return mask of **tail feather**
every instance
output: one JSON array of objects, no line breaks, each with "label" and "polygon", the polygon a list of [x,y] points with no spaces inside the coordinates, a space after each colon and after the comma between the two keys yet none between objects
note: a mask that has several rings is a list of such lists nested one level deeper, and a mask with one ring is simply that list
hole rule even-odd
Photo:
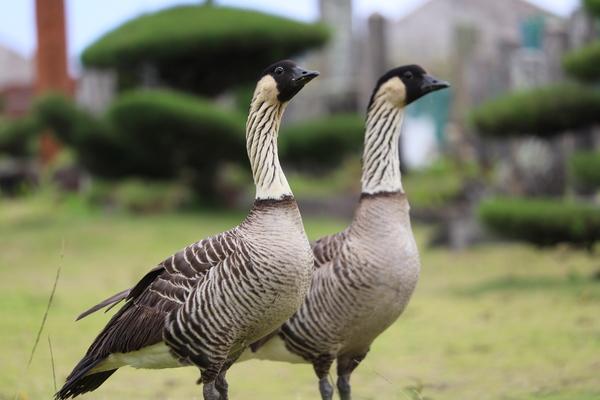
[{"label": "tail feather", "polygon": [[55,400],[61,400],[73,398],[79,395],[96,389],[114,373],[117,369],[93,373],[89,372],[103,359],[93,359],[86,356],[79,362],[69,376],[63,386],[55,395]]}]

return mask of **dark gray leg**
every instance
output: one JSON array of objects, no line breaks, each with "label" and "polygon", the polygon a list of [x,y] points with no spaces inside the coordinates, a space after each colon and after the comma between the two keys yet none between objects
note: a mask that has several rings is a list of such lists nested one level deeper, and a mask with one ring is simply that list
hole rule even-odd
[{"label": "dark gray leg", "polygon": [[213,382],[205,382],[203,385],[203,399],[206,400],[220,400],[220,396],[218,391],[216,390],[215,385],[215,381],[211,381]]},{"label": "dark gray leg", "polygon": [[327,375],[326,377],[320,378],[319,381],[319,389],[321,396],[322,400],[332,400],[333,398],[333,388],[329,381]]},{"label": "dark gray leg", "polygon": [[215,383],[215,389],[219,392],[220,396],[219,400],[229,400],[228,393],[228,384],[226,380],[226,374],[231,366],[234,364],[244,351],[240,351],[240,352],[230,357],[222,366],[216,378]]},{"label": "dark gray leg", "polygon": [[212,363],[208,368],[201,371],[201,378],[199,382],[201,381],[203,385],[203,396],[204,400],[221,400],[221,396],[217,388],[216,382],[220,373],[223,363],[224,362]]},{"label": "dark gray leg", "polygon": [[350,379],[350,375],[341,375],[343,376],[338,376],[337,382],[337,386],[339,393],[340,399],[343,400],[351,400],[351,392]]},{"label": "dark gray leg", "polygon": [[360,363],[366,356],[366,352],[365,354],[358,356],[344,356],[338,357],[337,362],[337,374],[338,372],[337,386],[340,396],[340,400],[351,400],[351,392],[350,377],[353,371]]},{"label": "dark gray leg", "polygon": [[228,394],[228,383],[227,383],[225,375],[226,375],[226,371],[222,371],[218,376],[215,381],[215,387],[219,394],[220,395],[219,400],[227,400],[229,399]]},{"label": "dark gray leg", "polygon": [[322,355],[313,361],[313,367],[317,376],[319,379],[319,388],[322,400],[332,400],[333,396],[333,389],[328,379],[328,374],[331,366],[334,360],[334,357],[330,355]]}]

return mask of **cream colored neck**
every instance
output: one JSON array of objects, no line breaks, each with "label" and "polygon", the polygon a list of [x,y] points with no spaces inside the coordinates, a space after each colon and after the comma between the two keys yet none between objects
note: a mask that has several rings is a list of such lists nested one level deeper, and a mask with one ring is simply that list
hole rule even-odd
[{"label": "cream colored neck", "polygon": [[401,179],[398,142],[404,113],[404,109],[387,100],[384,96],[377,97],[369,110],[367,117],[363,156],[362,176],[361,180],[363,193],[373,194],[383,192],[404,192]]},{"label": "cream colored neck", "polygon": [[286,105],[279,102],[276,97],[276,85],[271,77],[265,76],[258,84],[254,94],[246,127],[247,150],[256,188],[256,199],[280,199],[286,196],[292,196],[291,190],[279,162],[277,144],[278,133],[281,120]]}]

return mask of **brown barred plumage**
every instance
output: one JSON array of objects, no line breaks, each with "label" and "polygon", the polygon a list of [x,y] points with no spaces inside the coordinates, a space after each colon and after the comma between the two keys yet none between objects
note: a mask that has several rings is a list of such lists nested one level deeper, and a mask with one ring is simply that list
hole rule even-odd
[{"label": "brown barred plumage", "polygon": [[299,362],[293,355],[312,364],[318,378],[322,400],[332,399],[333,391],[326,377],[333,362],[337,359],[338,389],[342,400],[350,400],[349,376],[366,355],[373,341],[400,316],[407,305],[417,284],[420,268],[419,254],[412,232],[409,213],[409,204],[402,188],[398,152],[398,141],[405,104],[433,90],[430,86],[447,87],[446,83],[427,76],[421,67],[409,66],[390,71],[380,79],[372,95],[367,116],[362,169],[362,195],[351,224],[342,232],[319,239],[313,246],[316,268],[307,297],[298,312],[267,340],[254,344],[242,357]]},{"label": "brown barred plumage", "polygon": [[[299,211],[280,166],[277,153],[277,137],[280,121],[287,102],[302,86],[316,75],[285,61],[268,68],[257,86],[251,105],[247,126],[247,148],[257,192],[257,198],[249,214],[241,224],[231,230],[190,245],[165,260],[147,274],[131,289],[115,295],[82,314],[79,318],[125,299],[125,304],[109,321],[69,376],[66,383],[56,395],[56,399],[67,399],[97,388],[120,367],[127,365],[143,368],[159,368],[194,365],[200,368],[205,400],[227,397],[225,382],[215,381],[221,369],[228,367],[245,347],[275,330],[298,309],[306,294],[314,266],[314,258],[303,227]],[[284,73],[278,74],[280,67]]]}]

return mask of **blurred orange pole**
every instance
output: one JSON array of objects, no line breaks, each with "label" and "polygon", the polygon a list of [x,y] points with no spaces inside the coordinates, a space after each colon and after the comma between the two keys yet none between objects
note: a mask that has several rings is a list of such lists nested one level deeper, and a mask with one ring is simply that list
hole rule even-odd
[{"label": "blurred orange pole", "polygon": [[[67,66],[67,50],[65,14],[64,0],[36,0],[37,53],[36,58],[36,96],[49,91],[56,91],[72,97],[74,90],[73,82],[69,76]],[[43,165],[47,165],[52,162],[60,151],[60,146],[49,132],[43,132],[40,141],[40,157]]]}]

